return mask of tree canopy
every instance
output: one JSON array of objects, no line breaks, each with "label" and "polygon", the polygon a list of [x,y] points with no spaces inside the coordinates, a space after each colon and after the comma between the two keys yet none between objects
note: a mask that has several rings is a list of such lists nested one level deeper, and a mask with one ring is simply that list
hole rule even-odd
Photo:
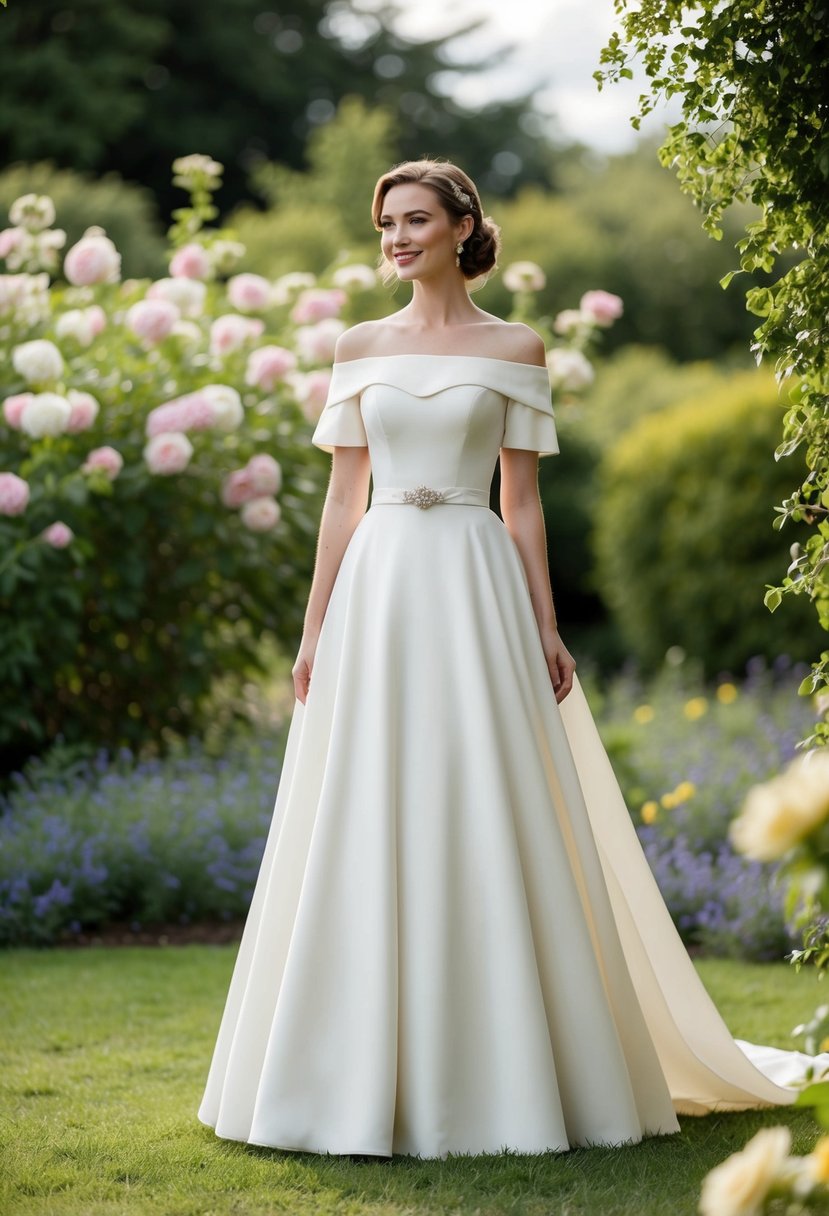
[{"label": "tree canopy", "polygon": [[169,187],[169,166],[177,156],[198,150],[227,166],[220,204],[225,212],[249,194],[248,178],[255,165],[271,161],[300,169],[309,133],[332,118],[342,97],[353,94],[392,110],[397,119],[396,142],[402,157],[429,155],[457,157],[487,191],[509,194],[517,181],[548,181],[552,152],[540,134],[530,94],[471,112],[452,101],[441,89],[442,74],[481,71],[491,60],[462,60],[457,43],[477,22],[443,36],[417,42],[401,38],[394,30],[395,3],[368,14],[346,0],[298,0],[269,8],[256,0],[195,0],[146,0],[138,7],[123,0],[39,0],[38,5],[14,4],[3,13],[0,46],[0,159],[4,163],[50,159],[60,166],[99,172],[113,169],[126,178],[150,186],[166,212],[177,202]]},{"label": "tree canopy", "polygon": [[[750,288],[746,298],[748,309],[761,319],[752,343],[757,360],[772,362],[779,384],[789,382],[783,441],[775,452],[779,459],[801,449],[809,472],[779,509],[778,527],[788,520],[805,520],[815,526],[805,546],[793,545],[792,563],[780,587],[768,588],[767,605],[774,610],[784,594],[807,594],[814,600],[822,626],[829,630],[829,369],[826,350],[829,325],[829,41],[824,0],[639,0],[614,0],[621,26],[602,53],[603,69],[596,73],[600,84],[633,75],[631,60],[640,56],[650,84],[633,119],[635,127],[660,96],[681,98],[682,120],[672,126],[660,151],[661,161],[675,169],[682,187],[702,208],[704,225],[714,238],[722,235],[721,216],[734,201],[750,202],[760,210],[738,243],[740,271],[779,271],[783,255],[794,251],[797,260],[769,286]],[[803,688],[809,691],[829,682],[829,649]],[[829,721],[819,725],[814,741],[829,742]]]}]

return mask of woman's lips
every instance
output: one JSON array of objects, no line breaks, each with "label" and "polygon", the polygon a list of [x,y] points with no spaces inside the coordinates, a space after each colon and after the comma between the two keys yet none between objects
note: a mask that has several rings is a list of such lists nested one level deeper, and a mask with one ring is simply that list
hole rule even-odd
[{"label": "woman's lips", "polygon": [[397,264],[406,264],[413,260],[418,256],[421,251],[417,251],[412,253],[401,253],[393,255]]}]

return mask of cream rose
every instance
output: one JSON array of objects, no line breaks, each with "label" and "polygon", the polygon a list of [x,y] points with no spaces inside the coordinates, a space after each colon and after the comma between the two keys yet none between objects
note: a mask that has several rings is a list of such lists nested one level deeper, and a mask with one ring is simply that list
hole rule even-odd
[{"label": "cream rose", "polygon": [[182,317],[191,318],[200,316],[204,310],[207,289],[205,283],[196,278],[180,276],[160,279],[151,284],[146,293],[146,299],[164,300],[176,306]]},{"label": "cream rose", "polygon": [[518,261],[506,266],[503,277],[504,285],[510,292],[534,292],[542,290],[546,284],[546,276],[542,268],[532,261]]},{"label": "cream rose", "polygon": [[29,383],[38,384],[59,379],[63,372],[64,366],[62,355],[53,342],[43,339],[35,339],[16,346],[12,353],[13,368]]},{"label": "cream rose", "polygon": [[586,387],[593,381],[594,373],[592,366],[586,357],[579,350],[560,348],[556,348],[548,353],[547,363],[553,387],[568,391],[577,391]]},{"label": "cream rose", "polygon": [[94,305],[84,309],[75,309],[69,310],[58,317],[55,326],[56,333],[59,338],[72,338],[84,346],[90,345],[96,336],[102,331],[106,324],[106,317],[101,306]]},{"label": "cream rose", "polygon": [[24,406],[20,416],[20,429],[34,439],[45,436],[56,436],[62,434],[67,430],[72,411],[70,403],[66,398],[54,393],[45,392],[33,395]]},{"label": "cream rose", "polygon": [[829,817],[829,749],[818,749],[799,756],[778,776],[751,789],[738,816],[731,824],[730,836],[735,848],[747,857],[761,861],[772,861],[783,857]]},{"label": "cream rose", "polygon": [[237,428],[243,420],[244,412],[239,393],[231,387],[226,385],[208,385],[199,390],[200,394],[207,400],[214,413],[215,426],[220,430],[229,432]]},{"label": "cream rose", "polygon": [[277,525],[281,516],[279,504],[272,497],[260,496],[249,500],[242,506],[240,514],[243,524],[252,531],[268,531]]},{"label": "cream rose", "polygon": [[377,274],[373,268],[364,264],[355,263],[343,266],[337,269],[332,276],[332,281],[335,286],[347,290],[351,289],[366,290],[375,286],[377,282]]},{"label": "cream rose", "polygon": [[150,439],[144,449],[144,458],[151,473],[162,475],[170,475],[180,472],[188,466],[194,449],[186,435],[179,432],[165,432]]},{"label": "cream rose", "polygon": [[758,1216],[771,1189],[784,1173],[791,1143],[791,1133],[785,1126],[760,1130],[746,1145],[742,1151],[732,1155],[711,1171],[704,1180],[699,1205],[700,1216]]}]

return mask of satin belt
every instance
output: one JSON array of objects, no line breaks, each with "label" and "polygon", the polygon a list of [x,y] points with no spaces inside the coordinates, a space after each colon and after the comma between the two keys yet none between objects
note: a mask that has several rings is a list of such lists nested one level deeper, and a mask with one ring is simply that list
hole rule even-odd
[{"label": "satin belt", "polygon": [[399,504],[411,505],[424,509],[437,505],[470,505],[488,507],[490,500],[489,490],[467,487],[427,487],[423,485],[409,488],[389,487],[378,487],[373,490],[370,505]]}]

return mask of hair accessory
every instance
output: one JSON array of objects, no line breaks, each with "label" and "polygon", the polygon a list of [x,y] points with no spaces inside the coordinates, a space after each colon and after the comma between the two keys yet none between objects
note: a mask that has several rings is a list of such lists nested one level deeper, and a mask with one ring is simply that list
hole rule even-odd
[{"label": "hair accessory", "polygon": [[450,180],[451,189],[462,206],[472,209],[473,201],[470,195],[461,189],[461,187],[454,180]]}]

